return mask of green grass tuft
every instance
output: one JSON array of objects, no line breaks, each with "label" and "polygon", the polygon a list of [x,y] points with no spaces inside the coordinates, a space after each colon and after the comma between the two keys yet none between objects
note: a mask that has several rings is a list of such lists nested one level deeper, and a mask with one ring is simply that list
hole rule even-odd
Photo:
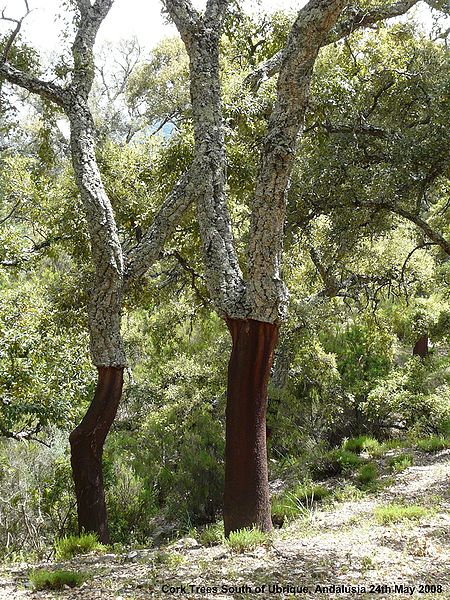
[{"label": "green grass tuft", "polygon": [[84,554],[94,551],[101,552],[106,551],[106,546],[100,543],[96,534],[92,533],[84,534],[78,536],[68,536],[61,538],[55,542],[55,551],[57,559],[69,559],[77,555]]},{"label": "green grass tuft", "polygon": [[378,470],[377,466],[373,463],[369,463],[361,466],[358,473],[357,479],[360,484],[366,486],[371,484],[375,482],[378,476]]},{"label": "green grass tuft", "polygon": [[401,472],[413,465],[413,456],[409,454],[401,454],[395,457],[394,457],[389,460],[389,465],[393,471],[397,472]]},{"label": "green grass tuft", "polygon": [[431,436],[417,441],[417,446],[420,450],[431,453],[440,451],[445,449],[450,448],[450,438],[445,438],[441,436]]},{"label": "green grass tuft", "polygon": [[202,530],[198,533],[197,538],[200,543],[204,546],[212,546],[218,544],[224,543],[224,534],[223,521],[218,523],[208,525]]},{"label": "green grass tuft", "polygon": [[365,451],[372,455],[372,453],[377,453],[380,448],[380,443],[374,438],[367,436],[363,435],[356,438],[351,438],[347,440],[343,445],[344,449],[358,454]]},{"label": "green grass tuft", "polygon": [[231,532],[226,542],[229,547],[234,551],[240,553],[254,549],[258,546],[265,544],[267,544],[270,539],[270,535],[255,528],[244,528],[237,531]]},{"label": "green grass tuft", "polygon": [[286,492],[280,496],[273,498],[271,511],[274,524],[281,525],[285,519],[294,519],[305,515],[312,508],[314,504],[320,502],[325,498],[329,497],[332,493],[327,488],[321,485],[315,485],[309,482],[305,482],[298,485],[291,491]]},{"label": "green grass tuft", "polygon": [[354,485],[346,483],[343,487],[336,489],[333,495],[335,502],[349,502],[358,501],[365,497],[365,492],[360,489]]},{"label": "green grass tuft", "polygon": [[375,509],[374,513],[377,520],[382,524],[387,524],[409,520],[418,520],[432,513],[430,510],[424,507],[417,505],[406,506],[397,504],[391,504],[384,507],[379,507]]},{"label": "green grass tuft", "polygon": [[155,564],[168,566],[166,567],[171,568],[175,568],[179,566],[185,559],[183,555],[178,552],[174,551],[164,550],[158,550],[154,556],[154,560]]},{"label": "green grass tuft", "polygon": [[79,586],[87,580],[89,576],[87,573],[83,573],[63,570],[52,571],[42,570],[35,570],[30,573],[29,578],[33,586],[36,591],[43,590],[60,590],[67,586],[72,588]]}]

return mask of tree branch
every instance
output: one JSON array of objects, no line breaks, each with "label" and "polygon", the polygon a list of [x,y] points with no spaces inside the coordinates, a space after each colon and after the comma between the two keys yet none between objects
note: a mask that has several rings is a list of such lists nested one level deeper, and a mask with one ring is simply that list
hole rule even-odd
[{"label": "tree branch", "polygon": [[173,257],[185,272],[190,275],[191,281],[191,286],[194,291],[197,298],[202,305],[202,306],[206,308],[210,306],[210,302],[203,294],[197,285],[197,278],[205,279],[200,275],[193,269],[185,258],[177,251],[174,251],[167,254],[168,257]]},{"label": "tree branch", "polygon": [[101,24],[107,15],[114,1],[115,0],[97,0],[92,6],[89,0],[76,0],[80,14],[80,21],[72,48],[72,52],[74,60],[74,68],[71,86],[72,91],[81,96],[86,100],[91,89],[95,73],[93,50],[95,39]]},{"label": "tree branch", "polygon": [[207,282],[210,295],[219,314],[234,318],[246,318],[248,310],[245,300],[245,287],[235,247],[225,188],[226,172],[226,162],[221,94],[219,48],[222,19],[214,20],[212,16],[223,17],[227,4],[225,0],[212,0],[208,3],[206,14],[202,16],[193,9],[189,0],[163,0],[179,31],[189,56],[191,101],[195,143],[191,180],[197,203],[197,210]]},{"label": "tree branch", "polygon": [[440,233],[435,230],[423,219],[418,215],[403,208],[392,206],[393,207],[385,206],[386,208],[412,222],[423,231],[428,238],[441,247],[448,256],[450,256],[450,242],[445,239]]},{"label": "tree branch", "polygon": [[[179,31],[184,41],[186,41],[185,36],[193,33],[202,19],[200,14],[193,6],[190,0],[162,0],[164,7]],[[216,2],[221,2],[221,0],[216,0]]]},{"label": "tree branch", "polygon": [[68,94],[67,90],[56,84],[42,80],[27,74],[6,63],[2,64],[0,62],[0,76],[5,78],[8,82],[16,85],[31,92],[39,95],[43,98],[47,99],[64,108],[68,98]]},{"label": "tree branch", "polygon": [[125,279],[128,281],[142,276],[155,261],[159,258],[165,242],[173,232],[183,214],[193,201],[195,193],[194,187],[190,181],[191,173],[187,172],[181,178],[160,208],[153,220],[152,224],[141,240],[137,247],[130,252],[126,260]]},{"label": "tree branch", "polygon": [[220,26],[225,16],[226,12],[229,2],[229,0],[207,0],[206,10],[204,16],[204,22],[212,25],[216,27],[219,25]]},{"label": "tree branch", "polygon": [[[350,14],[348,18],[337,24],[327,37],[323,40],[322,47],[335,42],[349,35],[358,29],[371,26],[381,21],[403,15],[419,1],[417,0],[400,0],[388,6],[381,6],[366,10],[350,7],[347,10]],[[248,75],[244,81],[244,85],[248,86],[253,92],[257,91],[262,83],[280,71],[283,60],[284,50],[281,50],[266,61],[259,65],[253,72]],[[429,1],[428,4],[436,8],[439,3]],[[448,11],[444,6],[439,10]]]},{"label": "tree branch", "polygon": [[397,214],[410,221],[420,228],[430,240],[443,249],[446,254],[450,256],[450,242],[444,238],[441,234],[431,227],[423,218],[411,211],[385,202],[359,202],[355,199],[354,204],[358,206],[376,208],[386,210]]},{"label": "tree branch", "polygon": [[248,249],[248,297],[251,308],[251,318],[259,321],[276,322],[284,319],[287,308],[288,293],[281,276],[281,265],[287,193],[299,135],[303,130],[309,95],[310,80],[319,50],[342,10],[345,0],[311,0],[300,11],[288,37],[283,53],[283,59],[277,86],[277,96],[264,139],[252,208]]},{"label": "tree branch", "polygon": [[30,441],[34,441],[43,445],[49,448],[52,446],[44,441],[38,438],[34,437],[39,432],[41,427],[39,423],[34,429],[30,430],[22,430],[18,432],[13,432],[6,429],[0,426],[0,436],[4,437],[18,441],[22,441],[26,440]]},{"label": "tree branch", "polygon": [[31,12],[29,8],[28,1],[24,0],[26,12],[20,19],[16,19],[10,18],[5,15],[5,9],[2,10],[0,20],[4,20],[16,23],[16,27],[14,29],[11,33],[6,43],[0,58],[0,65],[6,62],[9,53],[21,29],[22,24],[24,20]]},{"label": "tree branch", "polygon": [[404,277],[406,270],[407,264],[415,252],[422,249],[435,245],[435,242],[429,242],[425,243],[422,243],[417,246],[410,251],[407,256],[403,264],[401,271],[401,280],[404,281]]}]

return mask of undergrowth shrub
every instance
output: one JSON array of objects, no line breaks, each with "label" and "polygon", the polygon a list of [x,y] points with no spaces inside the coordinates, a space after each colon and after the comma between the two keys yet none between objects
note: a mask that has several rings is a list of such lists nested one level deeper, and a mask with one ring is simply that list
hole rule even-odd
[{"label": "undergrowth shrub", "polygon": [[376,519],[382,524],[387,524],[404,521],[413,520],[419,520],[422,518],[431,514],[431,510],[418,505],[414,505],[406,506],[398,504],[391,504],[384,507],[377,507],[374,512]]},{"label": "undergrowth shrub", "polygon": [[138,473],[135,464],[134,453],[129,450],[131,439],[127,434],[116,435],[111,436],[105,457],[104,464],[106,495],[108,510],[108,516],[111,539],[119,543],[146,543],[150,534],[148,527],[151,520],[158,512],[155,495],[155,491],[150,481]]},{"label": "undergrowth shrub", "polygon": [[323,479],[329,477],[336,476],[347,472],[351,472],[363,463],[364,459],[358,455],[343,448],[339,448],[328,452],[318,457],[314,463],[309,468],[314,479]]},{"label": "undergrowth shrub", "polygon": [[90,577],[88,573],[77,572],[62,570],[53,571],[43,570],[35,570],[30,573],[29,578],[35,591],[47,590],[62,590],[67,586],[71,588],[78,587]]},{"label": "undergrowth shrub", "polygon": [[384,378],[379,380],[373,389],[368,393],[367,398],[362,404],[362,409],[368,420],[375,429],[386,431],[393,427],[399,426],[407,430],[414,429],[415,435],[445,435],[445,431],[450,415],[450,378],[447,361],[440,358],[430,357],[424,362],[417,357],[412,357],[404,365],[393,370]]},{"label": "undergrowth shrub", "polygon": [[0,440],[0,541],[0,558],[11,560],[28,560],[39,559],[47,555],[54,539],[76,531],[76,505],[67,446],[65,439],[66,433],[55,430],[48,433],[49,447],[30,441]]},{"label": "undergrowth shrub", "polygon": [[442,436],[429,436],[431,437],[421,439],[416,442],[417,447],[421,450],[425,452],[431,453],[440,451],[445,449],[450,448],[450,437],[445,438]]},{"label": "undergrowth shrub", "polygon": [[235,552],[242,553],[254,549],[260,545],[267,544],[270,540],[270,535],[255,528],[244,528],[237,531],[231,532],[226,542],[229,547]]},{"label": "undergrowth shrub", "polygon": [[56,559],[69,559],[77,555],[85,554],[93,551],[100,552],[106,551],[106,547],[98,541],[97,533],[85,533],[78,536],[72,535],[61,538],[54,543]]}]

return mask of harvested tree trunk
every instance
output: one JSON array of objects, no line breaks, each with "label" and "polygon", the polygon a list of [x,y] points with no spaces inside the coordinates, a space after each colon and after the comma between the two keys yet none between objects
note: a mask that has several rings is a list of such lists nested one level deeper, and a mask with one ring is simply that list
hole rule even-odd
[{"label": "harvested tree trunk", "polygon": [[278,339],[279,325],[254,320],[226,319],[233,343],[228,372],[228,386],[226,416],[224,519],[225,535],[242,528],[255,526],[263,531],[270,531],[272,527],[268,482],[266,434],[267,390],[274,350]]},{"label": "harvested tree trunk", "polygon": [[86,414],[81,422],[73,431],[70,436],[72,473],[76,489],[78,521],[79,532],[96,532],[101,543],[109,543],[109,539],[106,504],[103,485],[102,462],[103,446],[108,433],[116,415],[122,392],[123,380],[123,367],[98,367],[99,376],[94,398]]},{"label": "harvested tree trunk", "polygon": [[413,355],[421,356],[420,357],[421,359],[425,359],[428,355],[429,350],[428,345],[428,335],[426,334],[422,334],[416,342],[413,349]]}]

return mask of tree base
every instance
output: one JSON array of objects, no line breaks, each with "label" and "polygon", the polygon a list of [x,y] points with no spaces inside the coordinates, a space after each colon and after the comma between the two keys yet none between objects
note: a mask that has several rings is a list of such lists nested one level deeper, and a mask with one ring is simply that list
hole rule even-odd
[{"label": "tree base", "polygon": [[107,515],[103,483],[102,464],[102,458],[104,442],[116,415],[122,393],[123,379],[123,368],[111,367],[98,367],[99,376],[94,398],[86,414],[81,422],[70,435],[72,473],[75,485],[77,502],[78,524],[79,532],[96,532],[101,543],[109,543],[109,537]]},{"label": "tree base", "polygon": [[267,448],[266,440],[267,389],[273,357],[273,352],[278,339],[279,325],[253,320],[228,319],[227,324],[232,338],[233,344],[228,370],[228,386],[226,415],[225,482],[224,505],[224,525],[226,537],[230,532],[246,527],[256,527],[263,531],[270,531],[272,527],[268,482]]}]

